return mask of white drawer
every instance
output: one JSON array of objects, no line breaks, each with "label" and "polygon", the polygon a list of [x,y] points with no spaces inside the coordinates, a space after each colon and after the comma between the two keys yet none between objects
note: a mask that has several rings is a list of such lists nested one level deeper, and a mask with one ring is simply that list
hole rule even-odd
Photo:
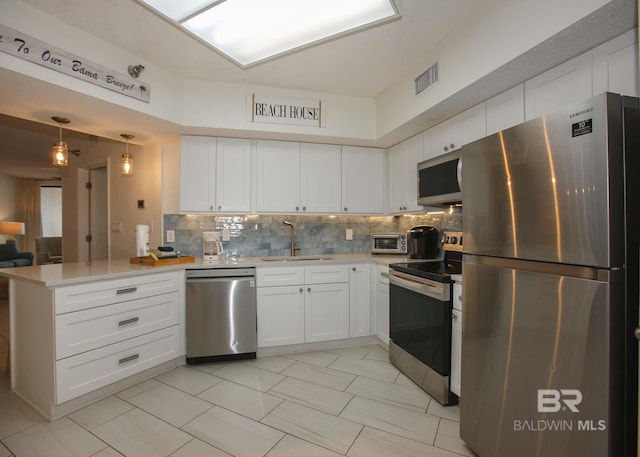
[{"label": "white drawer", "polygon": [[332,283],[349,282],[349,269],[348,265],[324,265],[322,266],[317,266],[305,267],[305,284],[319,284]]},{"label": "white drawer", "polygon": [[269,267],[265,268],[256,268],[256,287],[275,286],[299,285],[304,284],[304,267]]},{"label": "white drawer", "polygon": [[57,360],[94,349],[157,330],[178,324],[180,320],[179,312],[180,308],[180,296],[178,292],[149,297],[60,315],[55,317],[56,355]]},{"label": "white drawer", "polygon": [[179,354],[180,340],[180,326],[174,326],[128,340],[71,357],[56,362],[56,404],[62,403],[140,372],[176,358]]},{"label": "white drawer", "polygon": [[180,272],[168,272],[164,273],[144,275],[113,280],[109,280],[55,288],[55,313],[60,314],[102,306],[181,290],[181,277]]}]

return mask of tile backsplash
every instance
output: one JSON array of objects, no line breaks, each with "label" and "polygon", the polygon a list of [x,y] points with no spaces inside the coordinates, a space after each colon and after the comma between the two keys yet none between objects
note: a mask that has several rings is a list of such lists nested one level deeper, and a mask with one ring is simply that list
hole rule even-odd
[{"label": "tile backsplash", "polygon": [[[175,242],[165,244],[184,254],[198,257],[202,257],[202,232],[229,229],[231,241],[223,241],[224,250],[240,256],[269,256],[290,254],[290,229],[282,223],[286,220],[294,223],[296,245],[301,248],[296,255],[307,255],[353,253],[370,253],[370,235],[374,233],[403,232],[414,226],[423,225],[434,226],[441,232],[445,230],[462,230],[462,216],[460,208],[455,208],[453,212],[412,215],[408,216],[332,216],[258,215],[236,216],[164,214],[164,230],[175,230]],[[353,240],[346,240],[346,229],[353,230]]]}]

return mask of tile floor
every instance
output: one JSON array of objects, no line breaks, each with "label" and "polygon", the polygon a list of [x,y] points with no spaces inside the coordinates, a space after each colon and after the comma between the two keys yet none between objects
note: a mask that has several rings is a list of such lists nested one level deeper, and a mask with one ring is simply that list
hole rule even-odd
[{"label": "tile floor", "polygon": [[[52,422],[47,422],[9,390],[8,376],[0,373],[0,457],[75,456],[144,456],[201,457],[210,456],[325,457],[336,456],[365,457],[388,456],[454,457],[474,455],[458,437],[458,407],[442,407],[389,364],[386,350],[377,345],[260,358],[255,360],[185,366],[177,368]],[[0,300],[0,327],[9,322],[6,300]],[[6,347],[0,347],[0,360],[4,361]],[[0,328],[0,335],[9,330]]]}]

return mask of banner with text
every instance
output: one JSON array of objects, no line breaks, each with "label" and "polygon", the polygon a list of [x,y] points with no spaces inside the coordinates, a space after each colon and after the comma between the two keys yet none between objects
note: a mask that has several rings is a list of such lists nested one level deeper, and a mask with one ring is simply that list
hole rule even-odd
[{"label": "banner with text", "polygon": [[315,127],[325,127],[325,107],[322,100],[316,100],[289,98],[284,98],[272,96],[264,96],[253,94],[247,97],[247,115],[249,122],[296,125]]},{"label": "banner with text", "polygon": [[151,90],[149,85],[125,75],[108,69],[102,66],[62,50],[4,26],[0,25],[0,51],[73,77],[134,98],[149,103]]}]

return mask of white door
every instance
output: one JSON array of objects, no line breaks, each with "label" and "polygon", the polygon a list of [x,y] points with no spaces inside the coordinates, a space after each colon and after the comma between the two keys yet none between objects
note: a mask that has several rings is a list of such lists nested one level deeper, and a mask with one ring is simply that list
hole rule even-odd
[{"label": "white door", "polygon": [[209,212],[215,210],[216,147],[216,138],[183,136],[181,140],[180,153],[180,211],[185,212],[191,211],[198,212]]},{"label": "white door", "polygon": [[389,172],[390,192],[389,211],[392,213],[400,213],[404,212],[407,201],[407,172],[408,168],[407,159],[407,142],[405,141],[391,148],[388,153],[389,161]]},{"label": "white door", "polygon": [[257,300],[257,325],[258,347],[264,347],[304,343],[305,319],[305,295],[303,285],[297,286],[263,287],[256,288]]},{"label": "white door", "polygon": [[417,170],[417,165],[424,160],[424,145],[423,134],[415,136],[406,141],[407,145],[407,156],[406,165],[407,169],[406,174],[407,178],[405,187],[406,197],[405,211],[423,211],[425,208],[417,203],[418,196],[417,179],[418,181]]},{"label": "white door", "polygon": [[378,326],[377,337],[387,344],[389,341],[389,285],[379,282],[377,284],[377,304]]},{"label": "white door", "polygon": [[486,101],[486,125],[487,135],[489,135],[524,122],[524,85],[520,84]]},{"label": "white door", "polygon": [[315,284],[306,286],[305,305],[305,342],[313,342],[348,338],[349,334],[349,283],[333,283],[331,284]]},{"label": "white door", "polygon": [[371,314],[371,267],[366,263],[361,265],[352,265],[350,268],[350,286],[349,307],[349,338],[367,336],[371,334],[370,328]]},{"label": "white door", "polygon": [[342,146],[342,213],[375,214],[380,214],[384,212],[384,199],[383,195],[384,183],[384,150],[375,148]]},{"label": "white door", "polygon": [[313,144],[301,143],[301,211],[306,212],[335,214],[340,212],[341,196],[341,146],[335,145]]},{"label": "white door", "polygon": [[525,120],[533,119],[571,104],[592,97],[592,76],[591,53],[587,52],[525,82]]},{"label": "white door", "polygon": [[218,138],[217,142],[216,163],[216,211],[227,212],[250,212],[251,208],[251,141],[247,139]]},{"label": "white door", "polygon": [[270,141],[257,141],[257,212],[293,212],[300,211],[300,144],[292,142]]}]

